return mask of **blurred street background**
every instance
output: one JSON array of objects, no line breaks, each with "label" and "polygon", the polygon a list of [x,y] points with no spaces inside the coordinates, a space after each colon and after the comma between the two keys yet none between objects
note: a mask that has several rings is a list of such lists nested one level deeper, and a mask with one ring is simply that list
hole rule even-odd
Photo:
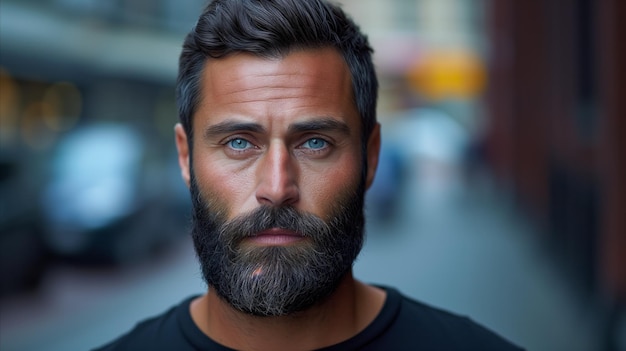
[{"label": "blurred street background", "polygon": [[[428,304],[466,315],[531,351],[626,351],[626,41],[626,2],[619,0],[345,0],[341,2],[370,38],[381,85],[378,116],[383,128],[383,147],[377,177],[367,196],[367,242],[355,266],[355,275],[368,283],[393,286]],[[190,201],[178,169],[172,129],[177,120],[173,89],[182,41],[205,4],[206,0],[0,0],[0,351],[86,350],[107,342],[145,318],[159,313],[190,295],[205,291],[189,237]]]}]

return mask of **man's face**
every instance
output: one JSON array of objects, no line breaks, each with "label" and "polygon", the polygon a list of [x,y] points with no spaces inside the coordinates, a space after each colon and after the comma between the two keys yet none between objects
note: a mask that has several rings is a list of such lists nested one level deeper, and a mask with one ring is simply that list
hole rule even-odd
[{"label": "man's face", "polygon": [[352,98],[350,73],[341,56],[331,48],[294,52],[281,59],[265,59],[246,54],[240,54],[208,62],[203,73],[201,101],[193,119],[193,154],[188,152],[186,135],[179,125],[176,130],[179,158],[184,178],[191,187],[194,204],[194,240],[205,278],[221,297],[240,310],[257,315],[282,315],[305,309],[331,293],[350,268],[361,246],[363,224],[362,211],[364,190],[372,181],[378,157],[379,135],[378,127],[368,141],[368,168],[364,180],[362,176],[361,122]]}]

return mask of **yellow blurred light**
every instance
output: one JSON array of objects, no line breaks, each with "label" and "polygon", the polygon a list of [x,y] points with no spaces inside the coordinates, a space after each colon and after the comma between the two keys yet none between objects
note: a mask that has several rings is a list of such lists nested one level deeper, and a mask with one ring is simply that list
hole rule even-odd
[{"label": "yellow blurred light", "polygon": [[476,55],[470,51],[455,49],[457,50],[437,50],[424,53],[417,62],[410,67],[407,74],[411,88],[427,99],[438,100],[449,98],[475,98],[484,90],[486,82],[486,75],[483,61]]}]

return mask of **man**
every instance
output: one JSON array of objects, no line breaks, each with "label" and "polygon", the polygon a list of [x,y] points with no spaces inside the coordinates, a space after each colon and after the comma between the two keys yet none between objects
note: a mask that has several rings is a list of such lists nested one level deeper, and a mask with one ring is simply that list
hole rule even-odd
[{"label": "man", "polygon": [[401,295],[395,289],[364,284],[352,277],[352,265],[362,246],[364,222],[363,211],[364,192],[373,181],[378,159],[381,132],[375,114],[378,85],[367,39],[341,9],[322,0],[215,0],[205,10],[184,43],[177,86],[180,123],[174,128],[182,176],[191,191],[193,206],[193,241],[209,291],[205,295],[189,298],[162,315],[143,322],[102,350],[423,350],[512,350],[516,347],[467,319],[424,305]]}]

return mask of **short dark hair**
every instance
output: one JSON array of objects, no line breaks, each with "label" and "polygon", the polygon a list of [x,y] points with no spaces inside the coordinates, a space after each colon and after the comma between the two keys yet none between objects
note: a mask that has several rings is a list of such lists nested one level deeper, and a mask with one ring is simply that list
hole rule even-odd
[{"label": "short dark hair", "polygon": [[373,51],[366,37],[352,19],[347,16],[340,7],[323,0],[215,0],[208,4],[194,27],[186,37],[180,57],[176,90],[179,118],[187,134],[190,145],[193,137],[192,118],[199,103],[202,71],[207,60],[221,58],[237,52],[244,52],[268,58],[283,57],[293,50],[333,47],[342,55],[351,73],[354,102],[362,121],[362,136],[364,147],[376,123],[376,110],[378,83],[372,59]]}]

